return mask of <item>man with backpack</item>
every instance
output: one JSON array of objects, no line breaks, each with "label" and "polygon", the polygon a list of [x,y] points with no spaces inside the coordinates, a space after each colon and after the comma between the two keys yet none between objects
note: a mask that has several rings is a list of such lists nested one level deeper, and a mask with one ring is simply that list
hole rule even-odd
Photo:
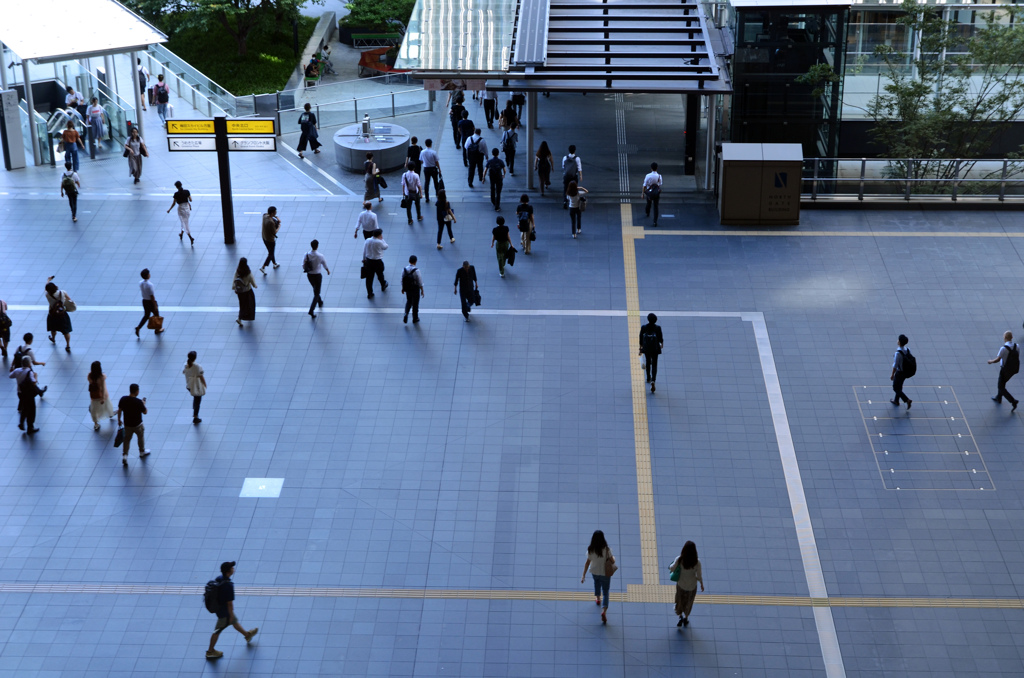
[{"label": "man with backpack", "polygon": [[898,348],[895,353],[890,379],[892,380],[895,397],[890,404],[898,406],[902,400],[906,402],[908,411],[910,409],[913,401],[906,396],[902,389],[905,379],[915,376],[917,367],[916,359],[910,352],[908,345],[909,339],[901,333],[898,338]]},{"label": "man with backpack", "polygon": [[80,178],[76,171],[74,171],[72,163],[68,162],[65,165],[65,171],[61,178],[61,197],[67,196],[71,210],[73,222],[77,222],[77,208],[78,190],[81,185]]},{"label": "man with backpack", "polygon": [[570,182],[576,182],[577,186],[582,185],[582,166],[580,158],[576,154],[576,149],[575,145],[570,145],[568,149],[569,153],[563,157],[562,163],[563,179],[563,209],[568,209],[569,203],[567,193]]},{"label": "man with backpack", "polygon": [[646,381],[651,384],[651,391],[653,394],[656,390],[656,383],[658,358],[663,347],[663,338],[662,329],[656,323],[657,317],[653,312],[647,315],[648,323],[641,327],[639,335],[639,354],[643,354],[645,361]]},{"label": "man with backpack", "polygon": [[484,182],[484,154],[486,150],[486,146],[482,139],[482,129],[476,129],[466,140],[464,149],[468,158],[467,165],[469,169],[468,176],[468,184],[470,188],[474,187],[473,183],[474,173],[478,175],[480,181]]},{"label": "man with backpack", "polygon": [[32,365],[45,366],[45,362],[37,361],[35,354],[31,347],[34,337],[32,333],[27,333],[23,335],[24,343],[15,350],[11,370],[21,367],[23,357],[29,357]]},{"label": "man with backpack", "polygon": [[164,81],[164,75],[160,73],[157,77],[158,81],[154,88],[154,96],[157,103],[158,114],[164,127],[166,127],[168,103],[169,103],[169,87]]},{"label": "man with backpack", "polygon": [[499,149],[495,148],[492,151],[492,158],[488,160],[485,167],[490,185],[490,199],[495,211],[500,211],[500,202],[504,176],[505,176],[505,164],[499,157]]},{"label": "man with backpack", "polygon": [[1012,405],[1011,412],[1016,410],[1019,402],[1006,390],[1006,383],[1020,371],[1020,357],[1018,345],[1013,342],[1013,333],[1007,330],[1004,334],[1004,343],[996,357],[987,363],[992,364],[998,361],[1001,365],[997,384],[997,395],[992,398],[994,402],[1001,403],[1004,396]]},{"label": "man with backpack", "polygon": [[9,377],[16,380],[19,404],[18,409],[20,415],[18,429],[25,430],[26,421],[28,425],[27,434],[33,434],[39,430],[34,426],[36,415],[35,396],[42,396],[45,389],[39,389],[36,374],[31,368],[32,359],[26,355],[21,358],[20,363],[16,362],[17,367],[10,372]]},{"label": "man with backpack", "polygon": [[645,176],[642,191],[642,197],[646,199],[646,203],[645,216],[649,216],[653,205],[654,217],[653,226],[657,228],[658,222],[660,195],[662,187],[662,177],[657,170],[659,165],[655,162],[651,162],[651,172]]},{"label": "man with backpack", "polygon": [[406,295],[407,299],[405,307],[405,313],[403,317],[403,323],[408,323],[410,309],[412,310],[413,320],[414,324],[419,322],[418,310],[420,298],[425,296],[420,272],[416,266],[417,258],[414,254],[409,257],[409,263],[403,270],[401,281],[402,287],[401,291]]},{"label": "man with backpack", "polygon": [[517,133],[514,129],[510,128],[502,132],[501,141],[501,148],[505,158],[505,162],[508,167],[509,174],[514,176],[514,166],[518,137]]},{"label": "man with backpack", "polygon": [[233,584],[230,578],[235,571],[236,562],[223,562],[220,567],[221,575],[207,583],[204,593],[204,603],[208,611],[217,615],[215,630],[211,637],[209,647],[206,653],[206,659],[217,659],[223,657],[223,652],[217,651],[215,646],[221,632],[229,626],[234,628],[245,638],[247,645],[258,632],[258,626],[248,631],[241,626],[234,612],[233,603],[235,597]]}]

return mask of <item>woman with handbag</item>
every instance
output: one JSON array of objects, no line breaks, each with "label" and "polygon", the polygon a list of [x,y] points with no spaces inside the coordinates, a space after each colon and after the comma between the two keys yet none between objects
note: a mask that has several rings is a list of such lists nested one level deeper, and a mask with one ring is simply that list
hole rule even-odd
[{"label": "woman with handbag", "polygon": [[569,207],[569,213],[571,221],[572,236],[575,240],[582,231],[582,224],[581,215],[585,208],[585,195],[589,192],[585,188],[578,186],[575,181],[571,181],[568,185],[566,193]]},{"label": "woman with handbag", "polygon": [[683,547],[680,555],[669,567],[670,573],[670,579],[676,583],[674,610],[679,619],[677,626],[688,626],[688,620],[695,597],[698,581],[702,592],[704,591],[701,567],[695,544],[691,541],[687,541]]},{"label": "woman with handbag", "polygon": [[585,581],[586,574],[589,569],[592,574],[595,590],[596,604],[602,607],[602,590],[604,597],[604,602],[601,615],[603,625],[607,623],[607,612],[609,600],[609,591],[611,577],[618,568],[611,550],[604,537],[603,531],[598,530],[593,533],[591,542],[587,550],[587,558],[585,562],[581,584]]},{"label": "woman with handbag", "polygon": [[66,341],[66,352],[70,353],[70,334],[73,328],[68,314],[77,307],[66,292],[62,291],[52,282],[55,276],[50,276],[45,287],[45,296],[49,306],[47,318],[47,329],[50,341],[55,344],[55,336],[58,331],[63,335]]},{"label": "woman with handbag", "polygon": [[314,113],[311,112],[311,105],[307,102],[304,106],[304,111],[300,116],[298,120],[301,129],[301,133],[298,145],[298,155],[300,159],[304,158],[303,152],[306,150],[307,142],[316,154],[320,153],[320,146],[322,145],[318,140],[317,119]]},{"label": "woman with handbag", "polygon": [[375,197],[382,203],[383,199],[380,195],[380,187],[378,183],[379,175],[379,171],[376,165],[373,161],[373,153],[368,152],[364,164],[364,182],[365,186],[364,193],[364,200],[368,201]]},{"label": "woman with handbag", "polygon": [[188,391],[193,397],[193,424],[199,424],[202,420],[198,417],[201,404],[201,399],[206,392],[207,386],[202,367],[196,362],[197,354],[195,351],[190,351],[187,356],[187,361],[183,369],[183,373],[186,380],[186,387]]},{"label": "woman with handbag", "polygon": [[255,321],[255,295],[252,289],[257,287],[250,268],[247,263],[247,259],[243,257],[239,262],[233,283],[233,289],[238,298],[239,306],[239,313],[236,322],[239,326],[243,326],[243,321]]},{"label": "woman with handbag", "polygon": [[437,239],[437,250],[443,250],[441,243],[442,235],[446,226],[451,243],[455,242],[452,228],[452,224],[456,223],[456,219],[452,208],[446,197],[446,190],[442,188],[437,191],[435,207],[438,226]]},{"label": "woman with handbag", "polygon": [[89,412],[94,423],[94,431],[100,431],[100,418],[105,417],[114,419],[114,412],[106,385],[106,376],[103,372],[100,361],[94,361],[91,365],[91,369],[87,377],[90,400]]},{"label": "woman with handbag", "polygon": [[134,177],[134,184],[139,183],[142,170],[142,161],[143,157],[148,157],[148,150],[143,140],[139,135],[138,128],[133,126],[131,130],[129,138],[125,145],[125,150],[123,155],[128,161],[130,175]]}]

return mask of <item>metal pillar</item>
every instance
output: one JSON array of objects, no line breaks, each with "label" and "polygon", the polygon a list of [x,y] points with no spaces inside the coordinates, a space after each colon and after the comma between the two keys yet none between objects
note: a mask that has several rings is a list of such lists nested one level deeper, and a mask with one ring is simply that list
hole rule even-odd
[{"label": "metal pillar", "polygon": [[29,129],[32,146],[34,165],[38,166],[42,164],[40,142],[35,126],[34,111],[34,100],[28,60],[23,58],[22,61],[22,66],[29,123]]},{"label": "metal pillar", "polygon": [[113,60],[111,55],[104,55],[103,60],[105,75],[105,84],[108,94],[112,94],[115,92],[113,88]]},{"label": "metal pillar", "polygon": [[0,90],[8,90],[6,71],[7,73],[7,64],[4,62],[5,48],[2,42],[0,42]]},{"label": "metal pillar", "polygon": [[111,92],[115,95],[120,96],[117,85],[116,66],[116,58],[114,54],[109,57],[110,61],[110,68],[108,85],[110,86]]},{"label": "metal pillar", "polygon": [[706,136],[704,189],[709,191],[713,185],[714,175],[714,156],[716,129],[717,109],[718,98],[717,95],[710,95],[706,97],[707,105],[707,117]]},{"label": "metal pillar", "polygon": [[[139,81],[139,77],[132,77],[132,87],[134,94],[134,100],[137,120],[134,122],[139,131],[140,137],[143,135],[142,106],[142,94],[140,90]],[[137,52],[134,51],[130,53],[130,71],[134,76],[137,66]]]},{"label": "metal pillar", "polygon": [[684,175],[689,176],[695,175],[696,167],[697,138],[699,125],[700,103],[700,95],[694,94],[685,94],[685,133],[684,164]]},{"label": "metal pillar", "polygon": [[528,177],[528,189],[531,190],[535,189],[533,166],[535,149],[534,148],[537,113],[537,95],[535,91],[529,91],[527,94],[527,158],[526,158]]}]

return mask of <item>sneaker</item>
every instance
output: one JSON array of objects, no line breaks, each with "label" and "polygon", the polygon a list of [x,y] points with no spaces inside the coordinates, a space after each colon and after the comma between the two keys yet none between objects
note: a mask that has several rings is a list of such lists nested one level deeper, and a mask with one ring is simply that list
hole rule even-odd
[{"label": "sneaker", "polygon": [[143,459],[151,454],[150,450],[147,449],[139,455],[140,459]]},{"label": "sneaker", "polygon": [[279,268],[280,265],[277,263],[273,263],[273,268],[275,269]]},{"label": "sneaker", "polygon": [[450,243],[454,244],[455,242],[455,238],[453,237],[451,238],[450,239]]},{"label": "sneaker", "polygon": [[257,627],[252,629],[252,630],[245,634],[245,638],[247,643],[251,642],[252,638],[258,633],[258,627]]},{"label": "sneaker", "polygon": [[436,244],[436,249],[439,250],[443,250],[443,246],[439,244],[437,246]]},{"label": "sneaker", "polygon": [[244,325],[240,319],[236,319],[236,323],[241,327]]},{"label": "sneaker", "polygon": [[100,429],[100,425],[99,423],[95,423],[94,426],[94,431],[99,431]]},{"label": "sneaker", "polygon": [[123,455],[122,458],[122,465],[125,467],[129,466],[128,465],[127,459],[127,455]]},{"label": "sneaker", "polygon": [[208,650],[205,655],[207,659],[218,659],[223,657],[223,652],[215,650]]},{"label": "sneaker", "polygon": [[260,267],[260,271],[263,275],[267,275],[265,268],[265,265],[264,267]]}]

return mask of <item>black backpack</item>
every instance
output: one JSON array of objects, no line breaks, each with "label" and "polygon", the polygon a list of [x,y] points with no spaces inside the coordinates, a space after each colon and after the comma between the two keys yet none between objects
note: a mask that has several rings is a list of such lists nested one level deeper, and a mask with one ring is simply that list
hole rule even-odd
[{"label": "black backpack", "polygon": [[642,348],[645,353],[656,352],[659,347],[658,337],[656,332],[651,330],[643,333],[641,338],[642,342]]},{"label": "black backpack", "polygon": [[901,371],[903,378],[911,378],[916,374],[917,366],[916,358],[910,353],[909,349],[905,349]]},{"label": "black backpack", "polygon": [[563,177],[575,182],[578,177],[577,156],[571,156],[573,157],[566,156],[563,169]]},{"label": "black backpack", "polygon": [[204,605],[208,612],[216,614],[223,610],[224,606],[220,598],[221,588],[226,580],[220,577],[207,582],[204,592]]},{"label": "black backpack", "polygon": [[23,346],[19,346],[15,352],[13,356],[13,368],[18,368],[22,367],[22,362],[23,358],[27,355],[27,348]]},{"label": "black backpack", "polygon": [[1008,353],[1005,359],[1002,367],[1002,371],[1011,376],[1017,374],[1020,370],[1020,359],[1019,348],[1017,344],[1013,344],[1013,346],[1008,348]]},{"label": "black backpack", "polygon": [[418,290],[419,287],[416,281],[415,272],[418,268],[414,268],[410,270],[404,268],[401,279],[402,293],[410,294]]},{"label": "black backpack", "polygon": [[531,214],[528,210],[524,210],[519,212],[518,219],[518,230],[524,233],[530,231],[530,222]]},{"label": "black backpack", "polygon": [[168,103],[169,99],[169,94],[168,89],[166,84],[158,84],[156,87],[156,98],[158,103],[163,104]]}]

